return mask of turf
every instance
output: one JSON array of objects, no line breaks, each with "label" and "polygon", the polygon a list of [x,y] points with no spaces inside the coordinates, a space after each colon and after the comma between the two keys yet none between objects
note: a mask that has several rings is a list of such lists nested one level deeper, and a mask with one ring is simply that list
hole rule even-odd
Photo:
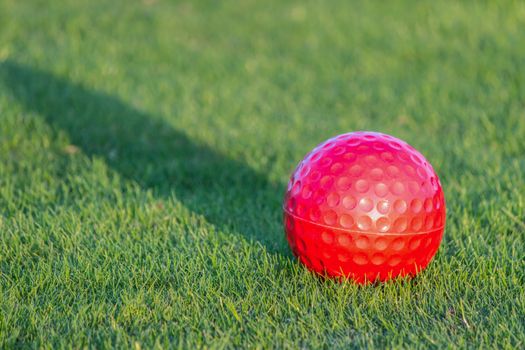
[{"label": "turf", "polygon": [[[521,348],[525,347],[525,13],[524,2],[474,2],[222,1],[3,1],[0,7],[0,347],[72,348],[353,348]],[[442,246],[429,268],[415,279],[365,287],[320,280],[294,261],[285,240],[281,222],[281,200],[289,174],[304,154],[321,141],[336,134],[361,129],[387,132],[410,142],[432,162],[443,183],[448,207],[447,226]]]}]

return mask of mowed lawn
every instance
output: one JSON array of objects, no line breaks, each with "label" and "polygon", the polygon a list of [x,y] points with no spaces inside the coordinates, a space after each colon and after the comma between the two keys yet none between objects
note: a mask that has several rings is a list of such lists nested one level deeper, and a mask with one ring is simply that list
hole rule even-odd
[{"label": "mowed lawn", "polygon": [[[327,348],[525,348],[525,3],[517,1],[480,2],[434,1],[405,2],[295,1],[32,1],[6,0],[0,1],[0,347],[61,348]],[[334,135],[357,130],[383,131],[405,140],[425,154],[441,178],[447,200],[447,226],[441,248],[427,270],[414,279],[363,287],[323,280],[309,273],[293,258],[283,234],[281,202],[289,175],[304,155],[317,144]]]}]

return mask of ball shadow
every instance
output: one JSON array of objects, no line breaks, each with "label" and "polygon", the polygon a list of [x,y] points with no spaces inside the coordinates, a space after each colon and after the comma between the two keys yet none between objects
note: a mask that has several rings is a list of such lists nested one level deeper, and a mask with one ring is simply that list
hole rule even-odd
[{"label": "ball shadow", "polygon": [[93,91],[55,75],[8,60],[0,64],[0,79],[8,88],[10,94],[28,110],[38,114],[50,125],[67,133],[72,143],[90,157],[94,156],[103,158],[109,167],[125,178],[134,181],[161,198],[174,196],[193,212],[203,216],[219,229],[236,233],[261,243],[271,252],[283,253],[285,246],[280,223],[282,184],[272,183],[262,174],[255,171],[245,164],[222,155],[205,145],[195,142],[182,132],[160,118],[142,112],[128,105],[116,97],[100,92]]}]

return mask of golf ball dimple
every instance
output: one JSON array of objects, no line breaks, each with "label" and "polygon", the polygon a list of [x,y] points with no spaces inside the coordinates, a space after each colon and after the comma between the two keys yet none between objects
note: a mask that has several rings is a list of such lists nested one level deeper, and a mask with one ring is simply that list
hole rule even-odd
[{"label": "golf ball dimple", "polygon": [[435,254],[441,242],[445,226],[446,215],[445,200],[440,181],[431,165],[419,152],[405,142],[389,135],[373,132],[355,132],[337,136],[319,145],[300,162],[291,177],[285,197],[284,206],[285,231],[294,255],[312,271],[330,277],[348,277],[359,283],[379,280],[383,281],[399,276],[414,275],[426,267]]}]

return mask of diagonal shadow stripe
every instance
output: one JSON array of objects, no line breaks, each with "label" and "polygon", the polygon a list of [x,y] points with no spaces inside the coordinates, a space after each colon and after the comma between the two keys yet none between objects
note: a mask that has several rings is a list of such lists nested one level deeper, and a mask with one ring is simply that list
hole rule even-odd
[{"label": "diagonal shadow stripe", "polygon": [[8,60],[0,64],[0,77],[13,95],[25,108],[38,114],[55,128],[65,131],[73,143],[89,156],[103,157],[109,166],[125,178],[135,181],[145,189],[150,189],[162,199],[175,195],[190,210],[203,216],[218,228],[231,231],[262,243],[270,252],[283,252],[283,247],[281,235],[280,216],[281,185],[268,181],[265,176],[238,161],[226,157],[204,145],[194,142],[186,135],[161,119],[144,113],[127,105],[117,98],[100,92],[96,92],[43,71],[38,70]]}]

